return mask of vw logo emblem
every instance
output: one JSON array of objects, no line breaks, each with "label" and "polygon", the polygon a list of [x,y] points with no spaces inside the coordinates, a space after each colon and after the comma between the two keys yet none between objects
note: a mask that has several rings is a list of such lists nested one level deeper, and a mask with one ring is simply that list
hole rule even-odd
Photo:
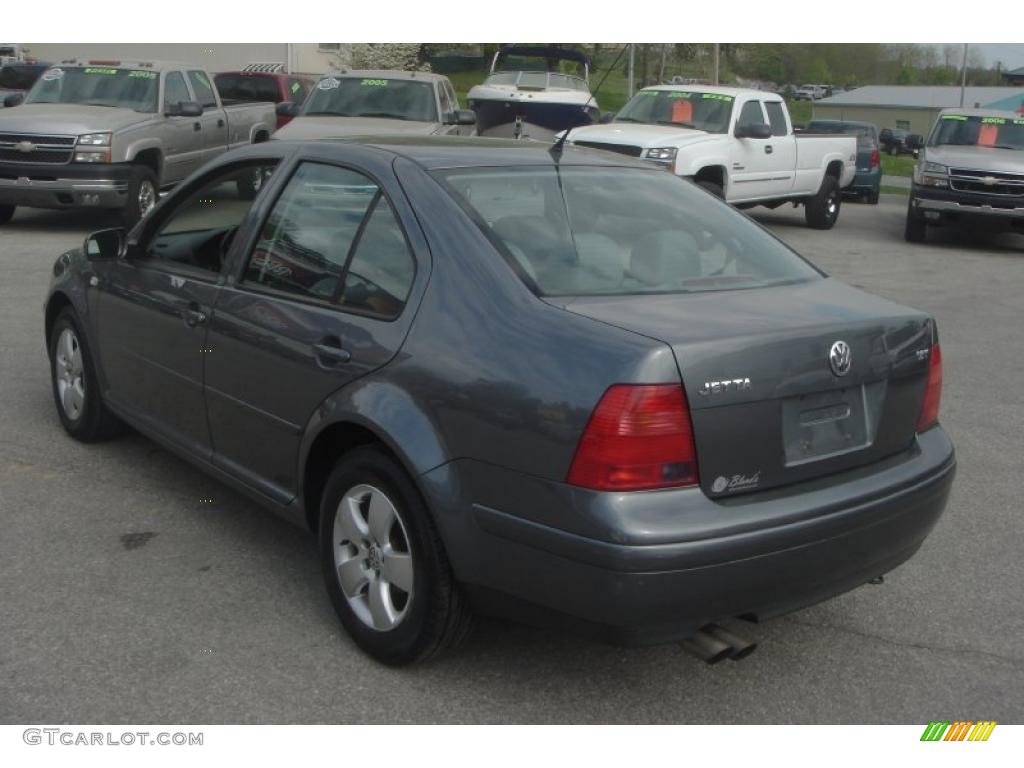
[{"label": "vw logo emblem", "polygon": [[35,149],[35,145],[29,141],[20,141],[14,145],[14,149],[22,153],[30,153]]},{"label": "vw logo emblem", "polygon": [[845,341],[839,340],[832,344],[829,354],[829,360],[830,366],[834,374],[840,377],[845,375],[850,371],[852,360],[852,356],[850,347]]}]

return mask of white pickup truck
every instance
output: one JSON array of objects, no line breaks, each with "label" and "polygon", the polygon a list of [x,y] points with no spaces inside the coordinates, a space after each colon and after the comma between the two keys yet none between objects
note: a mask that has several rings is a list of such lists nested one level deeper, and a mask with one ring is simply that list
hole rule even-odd
[{"label": "white pickup truck", "polygon": [[774,208],[787,202],[804,205],[808,226],[827,230],[836,223],[841,205],[841,190],[853,181],[856,171],[857,144],[855,136],[794,134],[788,111],[782,98],[769,92],[722,87],[669,85],[646,88],[638,92],[609,123],[571,129],[566,142],[573,145],[613,151],[657,163],[694,182],[740,208],[760,205]]}]

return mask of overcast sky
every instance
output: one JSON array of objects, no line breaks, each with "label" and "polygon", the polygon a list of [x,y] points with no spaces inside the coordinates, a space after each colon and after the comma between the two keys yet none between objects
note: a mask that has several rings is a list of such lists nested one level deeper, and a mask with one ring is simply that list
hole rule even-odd
[{"label": "overcast sky", "polygon": [[1024,44],[996,43],[979,43],[972,46],[982,50],[988,64],[993,65],[998,61],[1002,61],[1004,70],[1011,70],[1024,66]]}]

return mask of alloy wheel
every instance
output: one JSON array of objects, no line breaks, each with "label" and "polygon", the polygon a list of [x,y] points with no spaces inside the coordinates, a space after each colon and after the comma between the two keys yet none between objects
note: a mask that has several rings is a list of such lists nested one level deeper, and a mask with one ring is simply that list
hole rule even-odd
[{"label": "alloy wheel", "polygon": [[138,200],[138,206],[140,217],[143,217],[156,206],[157,195],[155,188],[151,181],[143,179],[139,185]]},{"label": "alloy wheel", "polygon": [[413,562],[406,528],[395,505],[382,490],[361,483],[344,494],[337,508],[333,528],[334,565],[341,591],[353,612],[366,626],[381,632],[392,630],[399,625],[408,613],[414,592]]},{"label": "alloy wheel", "polygon": [[54,369],[60,402],[66,416],[72,420],[76,420],[82,415],[85,399],[85,384],[81,346],[73,330],[66,328],[60,334],[56,347]]}]

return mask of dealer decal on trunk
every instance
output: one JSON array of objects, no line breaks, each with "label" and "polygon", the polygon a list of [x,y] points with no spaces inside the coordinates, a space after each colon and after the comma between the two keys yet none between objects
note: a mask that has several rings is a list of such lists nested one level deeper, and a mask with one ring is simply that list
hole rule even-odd
[{"label": "dealer decal on trunk", "polygon": [[720,476],[716,478],[712,484],[711,490],[715,493],[732,492],[751,489],[758,487],[760,480],[760,470],[750,476],[746,476],[741,474],[737,474],[730,477]]}]

